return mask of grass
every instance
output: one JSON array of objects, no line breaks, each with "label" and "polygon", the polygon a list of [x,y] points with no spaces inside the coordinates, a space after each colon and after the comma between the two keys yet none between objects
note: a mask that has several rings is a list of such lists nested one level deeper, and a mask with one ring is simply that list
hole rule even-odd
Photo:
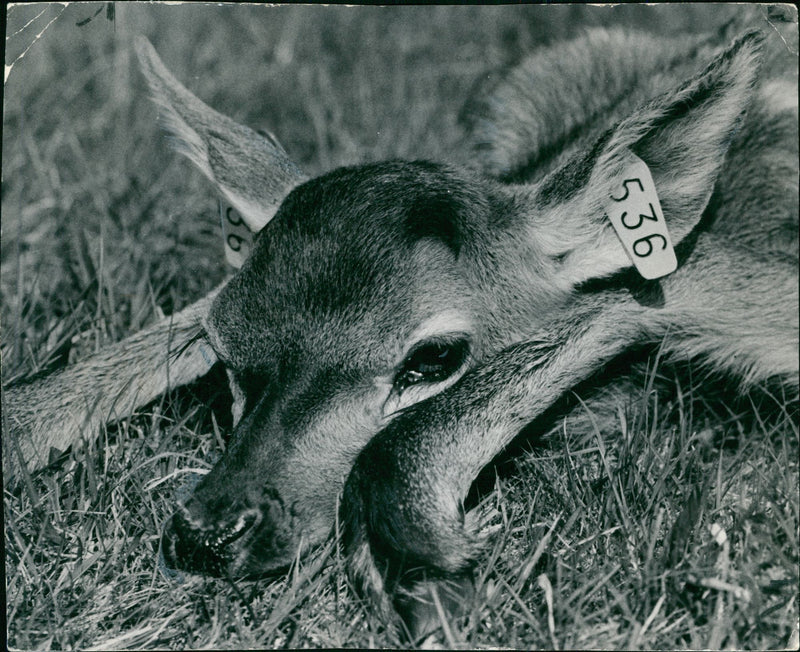
[{"label": "grass", "polygon": [[[711,28],[734,11],[726,6],[679,8],[551,6],[533,7],[182,7],[117,3],[113,16],[100,4],[14,6],[8,9],[6,63],[14,62],[5,87],[1,257],[3,383],[72,362],[190,303],[214,286],[226,275],[212,187],[165,146],[128,46],[133,33],[147,34],[174,74],[217,109],[255,127],[268,127],[311,175],[347,163],[403,156],[451,160],[460,136],[455,116],[476,80],[545,42],[567,37],[587,25],[620,24],[668,32]],[[706,382],[668,379],[669,399],[650,392],[646,377],[632,393],[629,409],[586,428],[563,427],[492,476],[484,498],[496,508],[499,527],[477,571],[478,591],[464,621],[454,622],[438,639],[446,645],[546,648],[796,648],[798,616],[798,432],[796,402],[762,392],[739,399],[709,396]],[[218,372],[141,410],[36,476],[30,486],[4,492],[8,645],[17,649],[241,647],[367,647],[404,645],[352,595],[333,544],[298,562],[281,578],[237,583],[189,576],[179,585],[161,576],[156,564],[159,530],[194,470],[207,469],[222,450],[230,416],[223,374]]]}]

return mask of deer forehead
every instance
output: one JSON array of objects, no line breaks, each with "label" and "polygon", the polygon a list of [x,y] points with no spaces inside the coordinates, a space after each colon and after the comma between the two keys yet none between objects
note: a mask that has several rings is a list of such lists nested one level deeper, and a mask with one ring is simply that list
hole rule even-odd
[{"label": "deer forehead", "polygon": [[[462,331],[468,321],[469,288],[460,271],[459,262],[450,242],[429,234],[409,237],[405,224],[398,225],[383,215],[371,220],[372,212],[364,217],[365,226],[358,228],[357,221],[351,220],[350,230],[341,224],[325,225],[312,215],[310,224],[302,224],[303,195],[292,202],[302,208],[297,212],[284,207],[259,237],[251,258],[216,299],[205,324],[210,342],[224,361],[235,369],[271,365],[290,349],[293,356],[310,357],[333,364],[335,356],[360,366],[390,365],[422,323],[435,317],[438,330],[446,330],[446,321],[453,320]],[[318,213],[344,209],[339,206],[312,205],[311,210]],[[405,216],[397,213],[393,219],[402,221]],[[385,211],[385,205],[372,208]]]}]

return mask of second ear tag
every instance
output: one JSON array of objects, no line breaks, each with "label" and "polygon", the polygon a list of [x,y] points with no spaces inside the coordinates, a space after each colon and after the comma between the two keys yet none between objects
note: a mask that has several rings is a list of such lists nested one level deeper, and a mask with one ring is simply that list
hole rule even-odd
[{"label": "second ear tag", "polygon": [[232,267],[239,269],[249,255],[252,248],[253,235],[238,212],[222,198],[219,202],[219,209],[226,260]]}]

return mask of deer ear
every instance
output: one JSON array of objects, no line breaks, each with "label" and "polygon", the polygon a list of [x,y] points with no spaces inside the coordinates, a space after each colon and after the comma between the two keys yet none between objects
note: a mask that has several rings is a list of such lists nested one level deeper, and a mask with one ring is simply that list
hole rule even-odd
[{"label": "deer ear", "polygon": [[543,180],[533,191],[538,216],[535,235],[547,254],[560,261],[560,272],[572,284],[609,275],[632,264],[606,215],[605,207],[612,193],[620,193],[623,171],[634,153],[649,166],[673,244],[677,244],[696,226],[708,202],[731,140],[738,129],[751,97],[758,70],[761,35],[755,32],[744,35],[719,56],[701,73],[678,88],[647,103],[606,133],[587,151],[580,153]]},{"label": "deer ear", "polygon": [[135,46],[143,73],[148,82],[155,101],[160,107],[163,124],[173,137],[176,149],[192,161],[216,186],[241,215],[251,231],[257,232],[272,218],[283,199],[292,188],[307,178],[290,159],[274,137],[262,135],[211,109],[180,84],[164,66],[150,42],[145,37],[137,37]]}]

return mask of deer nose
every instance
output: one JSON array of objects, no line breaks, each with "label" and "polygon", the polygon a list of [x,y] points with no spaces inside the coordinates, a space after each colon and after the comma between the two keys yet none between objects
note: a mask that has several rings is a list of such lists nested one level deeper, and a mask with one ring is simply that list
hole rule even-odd
[{"label": "deer nose", "polygon": [[259,519],[259,511],[250,509],[228,523],[207,527],[192,521],[184,510],[177,512],[170,517],[164,525],[161,538],[160,553],[163,564],[169,569],[220,576],[223,575],[237,555],[238,548],[235,544]]}]

